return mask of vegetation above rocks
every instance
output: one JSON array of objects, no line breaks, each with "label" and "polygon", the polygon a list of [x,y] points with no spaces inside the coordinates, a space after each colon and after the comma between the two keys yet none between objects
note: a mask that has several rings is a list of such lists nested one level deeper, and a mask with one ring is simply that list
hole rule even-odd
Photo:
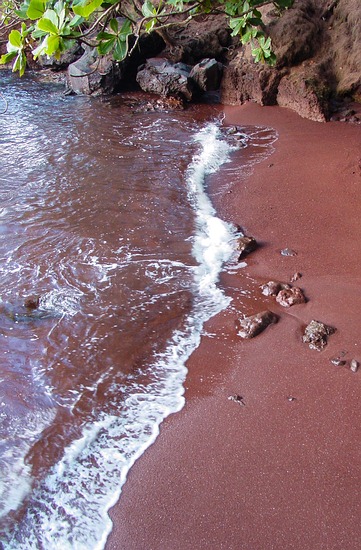
[{"label": "vegetation above rocks", "polygon": [[53,56],[57,59],[76,44],[84,44],[96,48],[100,56],[112,55],[115,61],[121,62],[136,48],[140,37],[153,32],[157,32],[166,38],[168,28],[175,25],[185,25],[195,17],[204,14],[224,14],[228,17],[232,36],[238,36],[243,44],[250,44],[253,56],[257,62],[265,62],[272,66],[275,62],[275,56],[272,50],[271,38],[267,35],[260,9],[265,6],[272,6],[280,11],[291,7],[294,0],[276,0],[272,1],[256,0],[155,0],[135,1],[119,0],[26,0],[21,4],[16,0],[0,0],[0,32],[8,34],[7,51],[0,59],[0,64],[12,63],[13,70],[22,75],[26,68],[28,51],[36,59],[42,56]]}]

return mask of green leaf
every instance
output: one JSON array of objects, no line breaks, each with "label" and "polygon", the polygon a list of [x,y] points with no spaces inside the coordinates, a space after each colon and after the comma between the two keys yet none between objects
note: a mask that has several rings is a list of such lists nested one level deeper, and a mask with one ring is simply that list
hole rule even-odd
[{"label": "green leaf", "polygon": [[75,27],[80,25],[84,22],[84,18],[78,15],[75,15],[71,20],[69,23],[70,28],[71,27]]},{"label": "green leaf", "polygon": [[76,15],[79,15],[87,19],[90,15],[100,7],[103,1],[104,0],[80,0],[82,1],[75,4],[74,2],[72,7],[73,11]]},{"label": "green leaf", "polygon": [[44,39],[32,52],[34,59],[36,59],[46,51],[47,45],[48,34]]},{"label": "green leaf", "polygon": [[107,41],[101,42],[97,47],[97,51],[98,51],[100,55],[105,55],[109,53],[113,48],[116,41],[116,37],[117,36],[113,35],[113,38]]},{"label": "green leaf", "polygon": [[47,46],[45,53],[49,56],[55,54],[59,51],[60,41],[60,40],[59,36],[55,35],[50,35],[49,37],[48,35]]},{"label": "green leaf", "polygon": [[237,18],[231,18],[229,23],[230,27],[232,30],[231,36],[235,36],[239,34],[240,33],[242,28],[246,25],[246,21],[244,17],[239,17]]},{"label": "green leaf", "polygon": [[17,49],[20,49],[22,46],[23,42],[22,37],[19,31],[17,30],[12,30],[9,35],[9,42],[11,46]]},{"label": "green leaf", "polygon": [[110,20],[109,25],[112,31],[116,34],[118,34],[119,27],[117,19],[114,18]]},{"label": "green leaf", "polygon": [[130,20],[126,20],[123,24],[118,35],[119,37],[123,37],[123,40],[125,40],[130,33],[131,35],[132,29],[132,25]]},{"label": "green leaf", "polygon": [[20,18],[23,19],[27,19],[28,17],[27,13],[29,6],[29,2],[27,1],[20,5],[20,6],[19,10],[15,10],[15,14]]},{"label": "green leaf", "polygon": [[120,62],[121,61],[125,58],[128,52],[128,46],[127,42],[117,39],[116,44],[114,51],[113,56],[115,60]]},{"label": "green leaf", "polygon": [[37,28],[40,30],[53,35],[57,35],[59,34],[59,30],[57,26],[49,19],[48,19],[44,17],[37,22]]},{"label": "green leaf", "polygon": [[155,26],[157,22],[157,19],[155,18],[153,18],[144,25],[145,30],[147,33],[151,33],[151,32]]},{"label": "green leaf", "polygon": [[31,0],[27,12],[27,17],[32,20],[36,20],[41,18],[43,15],[45,11],[45,1],[41,0]]},{"label": "green leaf", "polygon": [[46,32],[39,29],[35,29],[32,33],[32,35],[31,35],[34,39],[38,39],[43,37],[47,34]]},{"label": "green leaf", "polygon": [[13,68],[13,72],[19,71],[19,76],[23,76],[26,66],[26,57],[24,53],[25,52],[19,52],[14,63]]},{"label": "green leaf", "polygon": [[149,0],[145,0],[145,1],[142,6],[142,13],[144,17],[152,17],[156,14],[156,10],[151,1]]},{"label": "green leaf", "polygon": [[17,53],[16,51],[12,51],[10,52],[5,54],[0,57],[0,64],[7,64],[14,59],[15,56],[16,58]]},{"label": "green leaf", "polygon": [[108,40],[115,40],[116,36],[114,34],[106,32],[107,31],[102,31],[97,35],[96,39],[99,41]]}]

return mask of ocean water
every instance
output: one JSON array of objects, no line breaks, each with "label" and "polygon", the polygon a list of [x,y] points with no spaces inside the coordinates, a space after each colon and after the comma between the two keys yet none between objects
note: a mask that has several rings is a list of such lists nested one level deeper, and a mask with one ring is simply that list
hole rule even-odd
[{"label": "ocean water", "polygon": [[[275,137],[273,130],[258,128],[230,129],[223,126],[220,106],[194,106],[182,112],[147,112],[136,109],[134,102],[122,96],[101,100],[82,97],[63,97],[61,86],[40,83],[31,75],[20,80],[5,72],[0,73],[1,89],[10,106],[0,118],[0,431],[0,543],[6,549],[102,549],[112,526],[107,510],[121,498],[121,488],[132,465],[157,436],[162,419],[183,408],[187,358],[198,347],[204,322],[229,305],[229,299],[218,286],[220,272],[235,262],[236,225],[218,218],[207,189],[210,178],[219,177],[218,193],[226,193],[256,161],[269,152]],[[39,301],[36,309],[25,308],[24,301],[31,295]]]}]

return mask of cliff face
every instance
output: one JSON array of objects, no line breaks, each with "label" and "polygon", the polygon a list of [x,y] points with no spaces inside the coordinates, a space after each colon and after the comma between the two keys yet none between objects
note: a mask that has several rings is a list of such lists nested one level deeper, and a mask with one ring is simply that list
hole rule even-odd
[{"label": "cliff face", "polygon": [[255,64],[252,60],[249,47],[236,49],[225,68],[221,91],[222,102],[226,104],[240,104],[250,99],[264,105],[278,105],[288,107],[296,111],[302,116],[319,121],[325,121],[336,111],[345,99],[361,102],[361,2],[357,0],[296,0],[293,8],[289,10],[279,19],[272,11],[264,13],[277,58],[277,65],[273,68]]}]

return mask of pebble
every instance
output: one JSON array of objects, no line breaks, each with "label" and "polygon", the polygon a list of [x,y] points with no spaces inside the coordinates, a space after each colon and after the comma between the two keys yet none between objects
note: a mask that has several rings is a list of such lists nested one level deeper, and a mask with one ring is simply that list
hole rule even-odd
[{"label": "pebble", "polygon": [[280,253],[284,256],[296,256],[297,254],[297,252],[289,248],[284,248],[286,249],[282,249]]},{"label": "pebble", "polygon": [[302,273],[298,272],[297,272],[293,274],[290,279],[291,282],[294,282],[298,280],[302,277]]},{"label": "pebble", "polygon": [[359,363],[356,359],[352,359],[350,363],[350,368],[352,372],[356,373],[359,367]]},{"label": "pebble", "polygon": [[240,405],[245,406],[245,402],[243,401],[243,397],[239,395],[232,395],[228,397],[228,400],[233,401],[239,404]]},{"label": "pebble", "polygon": [[330,361],[333,365],[338,366],[344,366],[346,363],[346,361],[341,359],[337,357],[333,358],[331,358]]}]

